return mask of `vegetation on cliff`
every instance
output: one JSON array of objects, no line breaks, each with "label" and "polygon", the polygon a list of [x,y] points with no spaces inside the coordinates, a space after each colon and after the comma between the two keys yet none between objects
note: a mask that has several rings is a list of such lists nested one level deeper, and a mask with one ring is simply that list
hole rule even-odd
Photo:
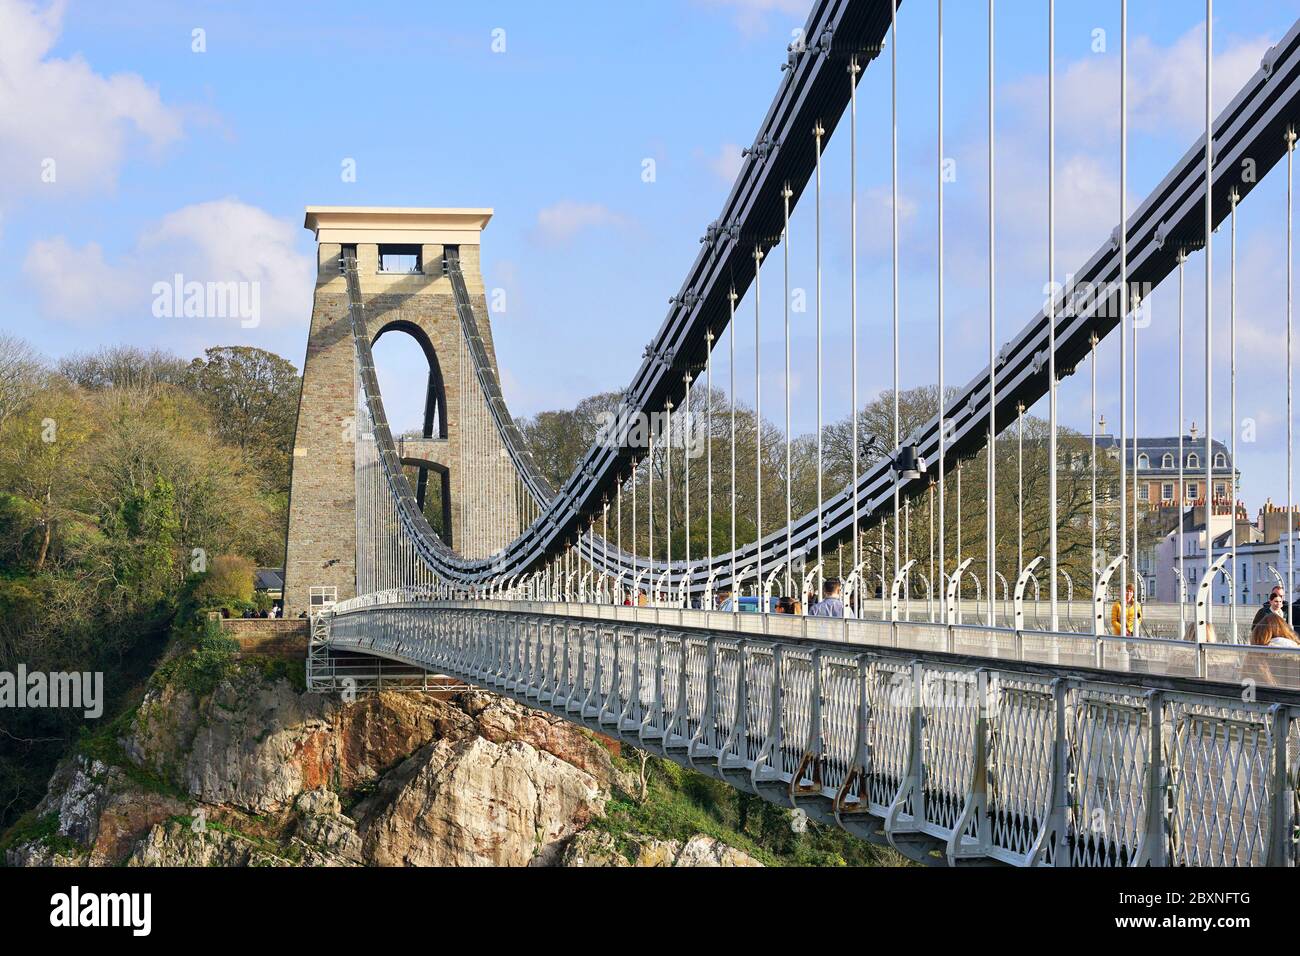
[{"label": "vegetation on cliff", "polygon": [[232,585],[257,563],[280,563],[298,373],[291,364],[269,353],[245,347],[213,348],[191,363],[163,353],[124,348],[71,356],[52,367],[19,340],[0,336],[0,671],[103,673],[105,716],[88,722],[80,709],[7,709],[0,732],[0,830],[38,801],[56,761],[81,734],[125,707],[139,692],[173,630],[192,632],[196,602],[219,605],[248,599],[251,585]]},{"label": "vegetation on cliff", "polygon": [[[591,825],[614,836],[615,846],[630,860],[637,859],[642,836],[683,842],[701,833],[748,854],[765,865],[826,866],[903,865],[906,861],[898,854],[857,839],[838,828],[821,825],[715,779],[661,758],[650,757],[646,762],[646,797],[622,791],[607,803],[605,816]],[[640,772],[640,760],[634,754],[615,760],[634,780]]]}]

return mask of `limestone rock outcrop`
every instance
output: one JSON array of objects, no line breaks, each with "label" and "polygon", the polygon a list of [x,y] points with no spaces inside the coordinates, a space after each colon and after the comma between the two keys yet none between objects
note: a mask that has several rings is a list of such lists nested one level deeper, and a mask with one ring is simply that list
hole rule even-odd
[{"label": "limestone rock outcrop", "polygon": [[378,775],[435,737],[472,733],[474,723],[463,711],[448,703],[417,695],[390,692],[362,698],[351,704],[299,692],[287,681],[266,681],[247,673],[222,683],[202,701],[173,684],[148,693],[122,746],[132,759],[204,803],[233,805],[252,813],[279,812],[292,805],[299,793],[330,786],[345,791],[373,781]]},{"label": "limestone rock outcrop", "polygon": [[762,863],[745,853],[709,836],[697,834],[685,841],[656,839],[640,834],[624,834],[621,841],[610,833],[590,828],[578,834],[567,844],[558,865],[570,867],[762,867]]},{"label": "limestone rock outcrop", "polygon": [[52,777],[45,797],[5,850],[9,865],[170,866],[617,866],[758,865],[748,856],[702,835],[683,842],[641,839],[631,861],[612,836],[596,827],[612,794],[633,792],[636,778],[620,769],[608,744],[575,724],[484,692],[465,692],[444,700],[427,694],[386,692],[349,703],[299,691],[288,679],[271,679],[255,667],[241,668],[203,696],[173,682],[152,687],[103,760],[80,753],[63,760]]},{"label": "limestone rock outcrop", "polygon": [[589,773],[519,739],[501,744],[476,736],[458,741],[441,740],[424,747],[388,776],[373,795],[356,808],[367,858],[379,865],[515,866],[547,864],[559,855],[563,841],[604,810],[605,795]]}]

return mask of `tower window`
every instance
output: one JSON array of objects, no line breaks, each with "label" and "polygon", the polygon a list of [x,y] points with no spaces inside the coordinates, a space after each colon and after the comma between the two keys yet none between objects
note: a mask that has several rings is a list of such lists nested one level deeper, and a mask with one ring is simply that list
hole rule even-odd
[{"label": "tower window", "polygon": [[417,274],[422,272],[422,247],[417,244],[380,244],[378,248],[379,272],[384,273],[411,274]]}]

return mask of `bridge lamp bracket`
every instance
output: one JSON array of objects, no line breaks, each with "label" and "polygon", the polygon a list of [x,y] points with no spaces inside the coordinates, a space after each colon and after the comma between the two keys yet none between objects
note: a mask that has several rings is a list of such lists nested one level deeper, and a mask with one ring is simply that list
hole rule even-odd
[{"label": "bridge lamp bracket", "polygon": [[919,454],[919,450],[915,444],[909,444],[900,447],[896,456],[894,469],[898,480],[914,480],[920,478],[925,466]]}]

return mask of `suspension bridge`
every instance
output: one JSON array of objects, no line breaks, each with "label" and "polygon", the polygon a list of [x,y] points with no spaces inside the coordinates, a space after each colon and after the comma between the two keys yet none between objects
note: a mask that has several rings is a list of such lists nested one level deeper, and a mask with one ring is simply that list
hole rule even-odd
[{"label": "suspension bridge", "polygon": [[[1136,316],[1144,297],[1198,255],[1206,261],[1206,332],[1222,321],[1233,329],[1231,421],[1236,419],[1236,230],[1238,210],[1266,174],[1287,176],[1288,417],[1290,410],[1291,177],[1300,94],[1300,23],[1281,37],[1226,108],[1212,112],[1213,2],[1206,2],[1205,131],[1134,210],[1128,209],[1128,3],[1120,0],[1120,184],[1115,229],[1088,260],[1061,274],[1055,260],[1055,6],[1048,15],[1048,295],[1042,309],[1009,335],[998,332],[994,303],[994,3],[989,0],[989,364],[956,389],[945,381],[943,3],[937,0],[938,99],[935,105],[938,414],[904,435],[899,412],[898,33],[919,1],[818,0],[782,67],[779,86],[720,214],[704,228],[698,253],[607,427],[558,489],[542,475],[503,399],[477,253],[491,209],[308,208],[320,260],[295,448],[286,575],[286,613],[311,612],[310,687],[323,692],[421,685],[421,674],[446,675],[561,715],[927,863],[1064,866],[1296,864],[1300,757],[1300,651],[1248,644],[1236,597],[1216,604],[1216,587],[1232,592],[1237,522],[1217,555],[1208,514],[1202,575],[1176,603],[1146,602],[1140,626],[1111,633],[1111,607],[1138,576],[1138,461],[1118,454],[1117,531],[1100,521],[1096,424],[1086,460],[1059,477],[1057,390],[1062,379],[1091,363],[1095,424],[1097,346],[1118,339],[1122,368],[1119,449],[1126,447],[1130,395],[1136,415]],[[844,487],[823,487],[823,150],[834,134],[850,138],[850,261],[857,261],[857,86],[868,69],[890,73],[892,163],[891,235],[894,431],[870,457],[853,414],[851,478]],[[1001,568],[997,500],[1015,481],[986,453],[986,553],[967,555],[945,530],[963,465],[1010,435],[1024,443],[1024,410],[1048,401],[1048,539],[1044,554],[1024,552],[1023,505],[1016,568]],[[754,453],[756,496],[737,497],[735,346],[741,298],[754,299],[755,415],[762,421],[758,321],[764,286],[786,302],[785,513],[764,518],[762,448]],[[796,240],[816,244],[817,460],[815,509],[791,513],[789,249]],[[377,338],[397,329],[417,337],[430,362],[423,435],[395,438],[386,418],[371,348]],[[1058,480],[1080,481],[1091,481],[1092,581],[1069,576],[1058,555]],[[773,597],[819,595],[833,568],[842,581],[846,617],[774,613]],[[1231,235],[1232,308],[1218,317],[1211,308],[1212,234],[1226,222]],[[1216,474],[1208,347],[1202,480],[1212,515]],[[685,456],[700,415],[711,425],[720,411],[730,434],[707,434],[702,488]],[[857,271],[852,272],[852,408],[859,409]],[[729,351],[730,408],[715,409],[714,362]],[[912,513],[930,516],[929,554],[910,554]],[[801,203],[814,207],[812,236],[792,236],[789,218]],[[738,540],[736,512],[753,508],[754,539]],[[730,531],[728,548],[714,548],[717,501]],[[1286,594],[1294,593],[1294,553],[1287,553]],[[715,444],[729,473],[715,481]],[[704,553],[690,531],[705,522]]]}]

